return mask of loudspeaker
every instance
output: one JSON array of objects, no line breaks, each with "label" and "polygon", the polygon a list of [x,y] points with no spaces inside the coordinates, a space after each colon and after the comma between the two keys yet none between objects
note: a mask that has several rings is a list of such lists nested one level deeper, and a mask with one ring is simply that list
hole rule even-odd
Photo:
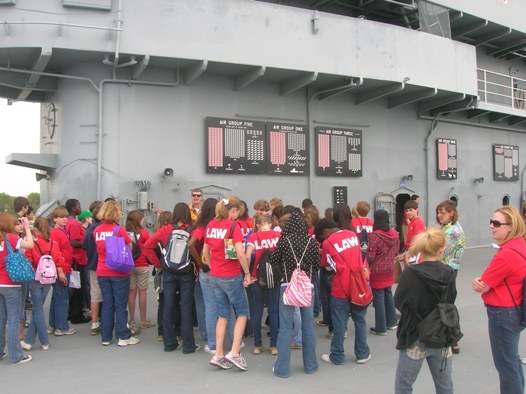
[{"label": "loudspeaker", "polygon": [[163,173],[163,177],[167,178],[172,177],[173,177],[174,173],[174,170],[171,168],[165,168]]}]

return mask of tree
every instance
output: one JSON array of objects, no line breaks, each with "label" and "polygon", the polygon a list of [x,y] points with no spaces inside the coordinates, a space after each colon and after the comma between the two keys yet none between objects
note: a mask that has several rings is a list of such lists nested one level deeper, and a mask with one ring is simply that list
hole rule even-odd
[{"label": "tree", "polygon": [[2,192],[1,194],[0,192],[0,211],[4,211],[8,212],[13,213],[13,203],[14,197]]},{"label": "tree", "polygon": [[35,213],[40,206],[40,193],[35,192],[28,194],[27,198],[29,201],[34,210]]}]

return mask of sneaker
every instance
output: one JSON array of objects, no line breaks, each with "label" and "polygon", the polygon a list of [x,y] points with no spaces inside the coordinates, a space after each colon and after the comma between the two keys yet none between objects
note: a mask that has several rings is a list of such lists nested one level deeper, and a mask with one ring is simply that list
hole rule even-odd
[{"label": "sneaker", "polygon": [[47,345],[42,345],[41,348],[44,352],[45,351],[49,350],[49,344]]},{"label": "sneaker", "polygon": [[316,323],[319,326],[323,327],[327,327],[328,325],[328,323],[325,323],[325,322],[321,320],[317,320]]},{"label": "sneaker", "polygon": [[291,349],[302,350],[302,345],[292,344],[290,346]]},{"label": "sneaker", "polygon": [[240,349],[241,352],[244,348],[245,349],[246,346],[244,342],[242,341],[239,349]]},{"label": "sneaker", "polygon": [[55,330],[56,329],[52,327],[48,327],[47,331],[49,335],[50,334],[54,334]]},{"label": "sneaker", "polygon": [[55,336],[60,336],[76,334],[77,330],[71,327],[66,330],[62,330],[56,329],[54,333]]},{"label": "sneaker", "polygon": [[245,360],[241,354],[241,352],[238,356],[234,356],[229,352],[225,357],[226,360],[238,368],[244,371],[248,370],[247,369],[247,365]]},{"label": "sneaker", "polygon": [[369,333],[381,336],[386,336],[387,334],[387,332],[379,332],[375,330],[376,329],[372,327],[369,329]]},{"label": "sneaker", "polygon": [[183,354],[191,354],[196,352],[200,350],[200,345],[196,344],[194,350],[190,352],[186,353],[183,352]]},{"label": "sneaker", "polygon": [[[520,360],[523,365],[526,365],[526,358],[521,358]],[[6,353],[4,353],[4,358],[6,355]]]},{"label": "sneaker", "polygon": [[389,330],[397,330],[397,325],[394,326],[388,327],[386,328]]},{"label": "sneaker", "polygon": [[26,342],[22,340],[23,341],[20,341],[21,346],[23,350],[30,351],[32,347],[32,345],[27,343]]},{"label": "sneaker", "polygon": [[162,335],[158,335],[157,337],[157,341],[162,342],[164,341],[164,336]]},{"label": "sneaker", "polygon": [[133,337],[131,337],[127,339],[119,339],[118,344],[118,346],[123,347],[130,345],[134,345],[139,343],[140,341],[139,339],[132,336]]},{"label": "sneaker", "polygon": [[25,324],[24,322],[24,327],[27,328],[29,327],[30,323],[30,321],[26,319]]},{"label": "sneaker", "polygon": [[368,362],[371,358],[371,354],[369,354],[369,356],[363,359],[358,359],[357,362],[359,364],[364,364]]},{"label": "sneaker", "polygon": [[103,341],[102,344],[104,346],[110,346],[113,341],[113,340],[109,341]]},{"label": "sneaker", "polygon": [[7,353],[5,352],[4,351],[0,359],[1,360],[5,359],[7,357]]},{"label": "sneaker", "polygon": [[209,354],[214,355],[215,355],[215,349],[213,350],[209,348],[208,344],[204,346],[204,351]]},{"label": "sneaker", "polygon": [[100,325],[99,325],[95,327],[94,328],[93,324],[90,330],[90,335],[94,336],[99,334],[101,329],[100,330]]},{"label": "sneaker", "polygon": [[13,365],[18,365],[29,362],[33,359],[32,358],[30,355],[25,355],[22,359],[17,362],[12,364]]},{"label": "sneaker", "polygon": [[277,347],[270,347],[269,349],[269,353],[274,356],[277,356],[278,355],[278,351]]},{"label": "sneaker", "polygon": [[333,332],[329,332],[326,336],[326,338],[331,339],[333,338]]},{"label": "sneaker", "polygon": [[330,360],[330,355],[328,354],[322,354],[321,356],[321,360],[327,363],[332,364],[334,363]]},{"label": "sneaker", "polygon": [[264,347],[262,346],[255,346],[253,350],[253,354],[254,354],[258,355],[263,353],[264,351]]},{"label": "sneaker", "polygon": [[209,364],[218,368],[227,370],[232,368],[232,364],[224,357],[220,358],[217,358],[215,355],[209,362]]}]

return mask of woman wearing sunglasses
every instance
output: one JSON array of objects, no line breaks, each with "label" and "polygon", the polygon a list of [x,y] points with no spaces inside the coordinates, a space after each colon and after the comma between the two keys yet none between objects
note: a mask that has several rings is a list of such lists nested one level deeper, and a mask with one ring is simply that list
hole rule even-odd
[{"label": "woman wearing sunglasses", "polygon": [[523,301],[523,285],[526,274],[526,226],[518,210],[511,206],[505,206],[495,211],[490,222],[490,228],[494,239],[498,245],[499,249],[484,272],[482,276],[474,279],[472,285],[475,292],[480,293],[487,309],[489,338],[495,366],[499,374],[500,384],[500,391],[507,394],[524,393],[524,376],[518,352],[520,333],[523,329],[521,312],[519,308]]}]

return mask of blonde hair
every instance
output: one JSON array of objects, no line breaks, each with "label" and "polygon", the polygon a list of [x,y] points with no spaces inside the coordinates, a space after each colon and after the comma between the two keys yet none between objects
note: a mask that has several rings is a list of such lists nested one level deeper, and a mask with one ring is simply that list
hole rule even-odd
[{"label": "blonde hair", "polygon": [[269,211],[270,207],[270,205],[268,201],[261,199],[255,202],[253,207],[255,210],[264,211]]},{"label": "blonde hair", "polygon": [[281,229],[284,229],[286,223],[290,217],[292,215],[287,213],[281,216],[278,221],[278,224]]},{"label": "blonde hair", "polygon": [[511,223],[510,227],[511,229],[507,236],[499,243],[503,244],[512,239],[517,237],[521,237],[526,239],[526,225],[518,209],[513,206],[504,206],[497,209],[494,213],[500,213],[506,217],[506,222]]},{"label": "blonde hair", "polygon": [[409,249],[409,255],[416,256],[420,253],[429,256],[441,256],[441,249],[445,247],[446,243],[445,236],[443,232],[440,228],[432,227],[419,234],[414,237],[412,241],[411,245]]},{"label": "blonde hair", "polygon": [[358,201],[356,205],[356,210],[360,217],[366,217],[369,213],[371,208],[369,203],[366,201]]},{"label": "blonde hair", "polygon": [[262,226],[263,224],[267,224],[272,225],[272,221],[270,217],[266,215],[257,213],[259,214],[254,215],[253,222],[253,231],[255,232],[259,230],[258,226]]},{"label": "blonde hair", "polygon": [[64,207],[58,207],[53,210],[51,215],[53,219],[59,218],[63,218],[68,216],[68,212],[66,208]]},{"label": "blonde hair", "polygon": [[113,200],[109,200],[103,204],[98,215],[99,220],[103,222],[112,223],[119,223],[122,218],[122,211],[120,206],[117,202]]},{"label": "blonde hair", "polygon": [[236,208],[240,210],[240,214],[244,213],[244,208],[239,198],[235,196],[231,195],[224,198],[220,199],[216,205],[215,210],[216,218],[217,220],[228,219],[230,210]]}]

